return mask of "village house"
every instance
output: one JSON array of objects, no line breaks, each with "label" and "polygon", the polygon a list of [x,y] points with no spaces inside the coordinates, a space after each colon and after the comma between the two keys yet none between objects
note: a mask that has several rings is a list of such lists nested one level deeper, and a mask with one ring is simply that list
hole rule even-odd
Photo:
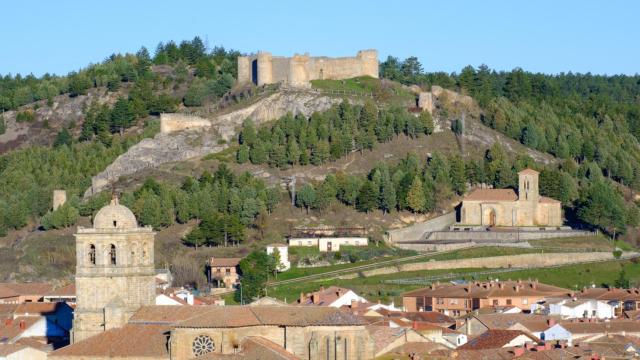
[{"label": "village house", "polygon": [[45,295],[52,291],[53,287],[51,284],[45,283],[0,283],[0,304],[11,304],[42,301]]},{"label": "village house", "polygon": [[640,322],[627,320],[612,320],[602,321],[595,319],[586,319],[588,320],[578,321],[574,320],[570,321],[563,321],[559,323],[571,334],[571,343],[584,342],[591,342],[614,335],[640,337]]},{"label": "village house", "polygon": [[534,336],[521,330],[489,330],[476,337],[471,339],[465,344],[458,348],[462,350],[478,350],[504,348],[512,347],[523,346],[527,343],[537,343],[541,341]]},{"label": "village house", "polygon": [[53,290],[43,296],[43,302],[65,302],[69,304],[76,304],[76,290],[75,283],[72,283],[65,286],[60,287]]},{"label": "village house", "polygon": [[505,281],[471,282],[464,284],[441,284],[435,283],[427,288],[411,291],[403,294],[403,305],[406,311],[437,311],[452,316],[459,316],[467,314],[477,309],[509,306],[517,307],[525,311],[530,311],[531,305],[551,296],[558,296],[570,292],[568,290],[534,281],[518,281]]},{"label": "village house", "polygon": [[368,246],[368,237],[305,237],[303,238],[289,238],[289,246],[298,247],[317,247],[320,252],[333,252],[340,251],[340,246]]},{"label": "village house", "polygon": [[580,299],[573,297],[571,298],[548,298],[543,305],[546,313],[550,315],[556,315],[560,316],[564,319],[587,318],[610,319],[616,317],[616,306],[607,301],[592,299],[588,299],[584,298]]},{"label": "village house", "polygon": [[217,287],[224,287],[231,290],[239,281],[240,277],[240,272],[239,265],[242,258],[216,258],[212,257],[207,264],[209,283],[217,282]]},{"label": "village house", "polygon": [[573,293],[573,296],[580,300],[588,299],[589,300],[598,300],[606,303],[614,307],[614,317],[623,317],[623,313],[626,311],[640,310],[640,289],[636,288],[629,289],[611,288],[584,288],[580,291]]},{"label": "village house", "polygon": [[277,269],[280,273],[288,270],[291,268],[291,264],[289,260],[288,253],[288,246],[284,244],[271,244],[266,246],[266,253],[269,255],[274,256],[277,250],[279,260],[279,264],[277,264]]},{"label": "village house", "polygon": [[312,293],[305,294],[301,293],[297,303],[301,305],[318,306],[325,306],[339,308],[343,306],[352,306],[356,303],[365,304],[369,303],[366,299],[358,295],[351,289],[334,286],[331,286],[327,288],[321,287],[320,290]]}]

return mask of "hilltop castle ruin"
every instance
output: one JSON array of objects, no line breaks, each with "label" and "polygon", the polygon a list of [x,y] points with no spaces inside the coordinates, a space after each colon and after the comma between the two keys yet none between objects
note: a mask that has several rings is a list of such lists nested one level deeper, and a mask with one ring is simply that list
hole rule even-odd
[{"label": "hilltop castle ruin", "polygon": [[337,80],[363,76],[378,78],[378,57],[377,50],[360,50],[355,57],[342,57],[338,58],[320,57],[312,57],[307,54],[302,55],[296,54],[292,57],[273,56],[268,52],[260,52],[256,55],[238,57],[238,84],[253,83],[259,86],[281,82],[286,85],[298,87],[308,87],[311,80],[326,79]]}]

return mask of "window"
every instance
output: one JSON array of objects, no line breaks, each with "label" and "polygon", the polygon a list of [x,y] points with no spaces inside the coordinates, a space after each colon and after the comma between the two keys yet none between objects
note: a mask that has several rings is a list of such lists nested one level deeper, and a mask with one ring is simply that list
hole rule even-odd
[{"label": "window", "polygon": [[196,357],[204,355],[212,352],[216,349],[213,340],[209,336],[203,335],[198,335],[194,340],[192,344],[192,349],[193,353]]},{"label": "window", "polygon": [[499,300],[495,299],[494,301],[493,299],[493,306],[498,306],[499,304]]},{"label": "window", "polygon": [[453,298],[451,299],[450,300],[450,304],[458,304],[458,299]]},{"label": "window", "polygon": [[89,261],[91,265],[95,265],[96,263],[96,250],[95,245],[91,244],[90,243],[89,252]]},{"label": "window", "polygon": [[231,269],[230,268],[226,268],[226,273],[227,275],[231,274]]},{"label": "window", "polygon": [[111,243],[110,252],[110,261],[111,265],[115,265],[117,264],[116,253],[116,246],[112,244]]},{"label": "window", "polygon": [[442,298],[437,298],[436,301],[436,303],[440,305],[444,304],[444,299]]},{"label": "window", "polygon": [[506,305],[512,305],[512,299],[507,299],[506,301]]},{"label": "window", "polygon": [[113,222],[113,226],[116,227],[117,227],[117,222],[115,219]]}]

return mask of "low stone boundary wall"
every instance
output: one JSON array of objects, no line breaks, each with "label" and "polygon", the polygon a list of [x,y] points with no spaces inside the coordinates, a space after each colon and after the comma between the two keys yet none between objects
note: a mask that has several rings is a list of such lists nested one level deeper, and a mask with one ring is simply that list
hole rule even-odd
[{"label": "low stone boundary wall", "polygon": [[[548,253],[542,254],[538,253],[489,257],[446,260],[437,261],[433,260],[424,262],[403,264],[375,269],[362,271],[357,275],[346,275],[346,278],[353,278],[359,276],[367,277],[413,271],[470,268],[520,268],[539,267],[570,264],[594,261],[614,260],[615,258],[611,252],[593,252],[591,253]],[[639,253],[625,253],[621,258],[628,258],[637,257]]]},{"label": "low stone boundary wall", "polygon": [[588,236],[593,234],[587,231],[567,230],[530,230],[528,231],[436,231],[432,232],[427,240],[430,243],[440,241],[444,242],[451,241],[474,241],[481,242],[485,241],[500,242],[514,242],[530,240],[569,237]]},{"label": "low stone boundary wall", "polygon": [[455,212],[451,212],[444,215],[431,219],[427,221],[403,228],[391,230],[387,231],[386,240],[391,243],[397,243],[405,241],[416,241],[421,239],[425,233],[429,232],[438,231],[445,229],[456,221],[456,216]]}]

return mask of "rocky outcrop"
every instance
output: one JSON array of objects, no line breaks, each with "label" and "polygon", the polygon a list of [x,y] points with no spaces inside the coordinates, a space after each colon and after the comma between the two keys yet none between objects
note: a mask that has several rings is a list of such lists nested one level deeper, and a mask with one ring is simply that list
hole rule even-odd
[{"label": "rocky outcrop", "polygon": [[289,112],[309,116],[314,112],[327,110],[334,104],[339,103],[342,99],[329,97],[306,91],[280,91],[240,109],[216,116],[210,120],[212,127],[158,134],[152,139],[145,139],[120,156],[103,171],[92,178],[92,185],[84,194],[85,198],[97,193],[107,188],[122,176],[130,175],[146,168],[154,168],[165,163],[185,160],[219,152],[228,147],[227,143],[234,137],[245,119],[250,118],[258,125],[267,122],[285,115]]}]

